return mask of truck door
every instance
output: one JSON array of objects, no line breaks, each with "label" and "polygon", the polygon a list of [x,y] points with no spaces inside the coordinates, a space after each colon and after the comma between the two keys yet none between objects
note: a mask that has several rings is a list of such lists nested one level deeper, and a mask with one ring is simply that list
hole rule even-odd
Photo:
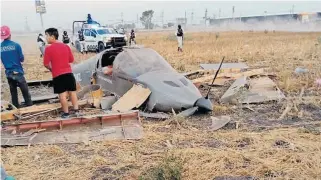
[{"label": "truck door", "polygon": [[84,34],[85,41],[85,45],[88,51],[95,51],[96,49],[95,44],[96,46],[95,36],[94,38],[94,33],[90,32],[92,31],[88,29],[85,29]]}]

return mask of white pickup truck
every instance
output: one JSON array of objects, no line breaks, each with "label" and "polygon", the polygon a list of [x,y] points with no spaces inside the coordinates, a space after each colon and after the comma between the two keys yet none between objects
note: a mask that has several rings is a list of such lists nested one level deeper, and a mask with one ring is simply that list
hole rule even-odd
[{"label": "white pickup truck", "polygon": [[83,47],[84,51],[91,51],[100,52],[106,49],[116,47],[122,47],[127,45],[127,39],[126,35],[123,35],[116,32],[113,28],[109,28],[101,26],[97,24],[84,24],[82,28],[82,32],[84,37],[84,41],[80,42],[78,33],[75,33],[73,39],[73,43],[78,50],[82,52],[83,51],[79,49]]}]

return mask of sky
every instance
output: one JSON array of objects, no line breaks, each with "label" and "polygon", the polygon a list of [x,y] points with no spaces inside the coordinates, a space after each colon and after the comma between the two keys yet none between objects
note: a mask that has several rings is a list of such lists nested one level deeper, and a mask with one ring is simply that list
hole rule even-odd
[{"label": "sky", "polygon": [[[235,6],[235,17],[257,15],[263,15],[266,10],[266,15],[274,14],[290,13],[292,6],[295,13],[300,12],[321,12],[321,1],[128,1],[111,1],[95,0],[91,1],[87,0],[45,0],[47,13],[43,15],[44,27],[54,27],[71,28],[74,20],[86,20],[87,13],[91,14],[93,19],[103,24],[120,23],[123,15],[124,22],[128,22],[132,23],[137,21],[137,16],[141,16],[142,12],[150,9],[154,10],[154,22],[161,22],[161,16],[163,11],[164,22],[173,22],[176,18],[185,16],[185,12],[189,22],[191,21],[193,12],[193,23],[199,23],[205,15],[205,10],[207,9],[209,17],[218,16],[221,9],[220,17],[232,17],[232,7]],[[7,25],[13,30],[24,30],[26,19],[27,19],[29,27],[33,30],[41,28],[40,14],[36,14],[35,0],[1,0],[1,25]]]}]

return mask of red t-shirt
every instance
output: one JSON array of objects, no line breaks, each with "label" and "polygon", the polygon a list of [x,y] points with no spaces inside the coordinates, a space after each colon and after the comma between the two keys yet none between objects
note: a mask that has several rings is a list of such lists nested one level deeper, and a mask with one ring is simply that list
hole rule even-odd
[{"label": "red t-shirt", "polygon": [[44,61],[43,60],[44,66],[50,66],[53,78],[63,74],[72,73],[72,71],[71,67],[69,63],[72,63],[74,60],[73,53],[72,55],[71,50],[69,46],[60,42],[56,42],[45,48]]}]

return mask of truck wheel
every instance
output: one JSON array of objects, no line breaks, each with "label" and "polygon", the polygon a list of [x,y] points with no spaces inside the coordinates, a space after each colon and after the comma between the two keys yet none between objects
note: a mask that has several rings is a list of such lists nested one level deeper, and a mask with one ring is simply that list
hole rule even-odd
[{"label": "truck wheel", "polygon": [[98,52],[103,52],[101,51],[105,50],[105,47],[103,43],[101,41],[98,45]]}]

